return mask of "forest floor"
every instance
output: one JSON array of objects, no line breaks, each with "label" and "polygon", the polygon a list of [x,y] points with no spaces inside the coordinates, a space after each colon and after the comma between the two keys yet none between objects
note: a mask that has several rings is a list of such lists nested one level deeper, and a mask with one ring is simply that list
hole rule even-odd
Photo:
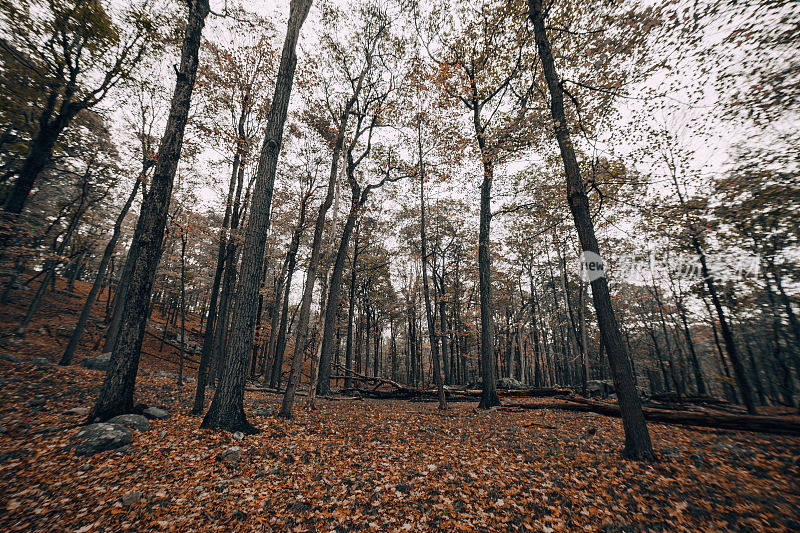
[{"label": "forest floor", "polygon": [[[372,531],[800,531],[800,438],[649,424],[659,460],[649,463],[621,460],[622,429],[620,420],[593,414],[543,409],[520,412],[504,410],[476,411],[474,403],[455,403],[442,413],[431,403],[347,399],[318,400],[315,411],[298,405],[294,421],[255,415],[278,407],[280,396],[249,390],[245,405],[250,420],[263,431],[237,442],[230,433],[199,429],[200,417],[190,415],[193,381],[179,387],[160,359],[144,357],[137,384],[137,401],[169,410],[169,419],[151,421],[150,431],[135,432],[131,446],[82,458],[65,449],[82,420],[68,409],[91,406],[104,376],[100,371],[30,362],[37,356],[56,361],[65,341],[52,333],[59,320],[58,310],[72,300],[48,301],[22,344],[2,345],[0,352],[19,358],[17,362],[0,360],[0,531]],[[21,310],[9,305],[0,312],[3,331],[9,331]],[[217,456],[234,445],[242,448],[240,461],[220,461]]]}]

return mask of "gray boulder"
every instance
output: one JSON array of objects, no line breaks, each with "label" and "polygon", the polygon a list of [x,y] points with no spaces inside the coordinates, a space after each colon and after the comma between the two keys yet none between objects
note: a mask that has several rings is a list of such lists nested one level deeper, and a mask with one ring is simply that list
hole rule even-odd
[{"label": "gray boulder", "polygon": [[605,397],[615,392],[615,389],[612,381],[608,380],[589,380],[586,382],[587,388],[587,393],[592,396],[596,396],[597,395]]},{"label": "gray boulder", "polygon": [[63,414],[68,415],[87,416],[89,413],[89,408],[83,407],[77,407],[69,409]]},{"label": "gray boulder", "polygon": [[233,446],[218,454],[217,459],[226,463],[234,464],[240,462],[242,458],[242,452],[240,446]]},{"label": "gray boulder", "polygon": [[109,420],[108,423],[121,425],[139,431],[147,431],[151,428],[148,419],[141,415],[135,414],[122,414],[124,415],[119,415]]},{"label": "gray boulder", "polygon": [[104,451],[118,448],[129,444],[132,440],[132,434],[131,430],[124,426],[110,423],[95,423],[87,426],[76,433],[71,439],[72,443],[69,448],[73,450],[76,455],[85,456]]},{"label": "gray boulder", "polygon": [[164,419],[169,417],[169,413],[162,409],[155,407],[148,407],[141,412],[146,417],[150,419]]},{"label": "gray boulder", "polygon": [[514,378],[506,377],[499,379],[498,381],[497,387],[503,389],[520,390],[526,388],[519,381]]},{"label": "gray boulder", "polygon": [[39,366],[51,366],[52,364],[49,360],[43,357],[36,357],[30,360],[31,364]]},{"label": "gray boulder", "polygon": [[108,368],[112,354],[111,352],[107,352],[97,356],[85,359],[81,363],[84,368],[106,371]]}]

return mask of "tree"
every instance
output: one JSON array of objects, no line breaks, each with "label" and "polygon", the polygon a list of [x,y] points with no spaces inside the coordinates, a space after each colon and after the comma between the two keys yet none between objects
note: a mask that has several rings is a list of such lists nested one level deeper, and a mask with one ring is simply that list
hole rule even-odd
[{"label": "tree", "polygon": [[[480,204],[478,247],[479,292],[481,305],[481,328],[480,361],[483,393],[478,407],[487,409],[500,404],[496,389],[495,327],[493,323],[490,240],[492,187],[497,166],[501,164],[505,155],[528,143],[532,131],[528,108],[532,89],[525,74],[523,58],[529,53],[526,30],[509,22],[518,14],[516,5],[488,0],[479,4],[459,3],[452,9],[442,8],[434,9],[423,32],[427,50],[439,67],[439,77],[443,92],[466,109],[481,161]],[[434,50],[433,39],[435,34],[438,44]]]},{"label": "tree", "polygon": [[419,159],[418,164],[418,169],[420,188],[420,247],[422,266],[422,281],[431,352],[433,362],[434,382],[437,388],[438,395],[439,409],[443,410],[447,408],[440,365],[439,344],[436,334],[436,323],[435,310],[432,310],[427,271],[428,255],[426,233],[425,206],[424,184],[425,180],[425,165],[423,157],[422,140],[423,118],[420,114],[417,118],[418,140],[417,150]]},{"label": "tree", "polygon": [[122,223],[132,204],[142,180],[140,175],[136,180],[132,189],[121,209],[114,224],[111,237],[106,245],[93,283],[66,348],[59,362],[63,366],[70,365],[76,349],[82,336],[83,331],[99,292],[103,285],[107,268],[120,236]]},{"label": "tree", "polygon": [[[540,60],[550,95],[550,105],[554,128],[565,170],[569,205],[582,248],[586,252],[590,252],[600,257],[598,244],[595,234],[586,189],[581,177],[564,110],[562,81],[558,77],[544,21],[544,13],[541,0],[529,0],[529,16],[533,25]],[[592,295],[602,338],[608,357],[618,396],[625,434],[624,455],[635,459],[651,460],[655,457],[636,388],[629,358],[622,340],[612,305],[606,278],[602,275],[591,281]]]},{"label": "tree", "polygon": [[[310,310],[321,249],[326,215],[334,199],[340,159],[351,114],[359,102],[365,81],[370,82],[376,50],[388,26],[386,16],[369,4],[360,11],[363,27],[349,36],[359,45],[356,49],[364,54],[354,57],[348,56],[339,44],[334,41],[332,36],[327,36],[323,39],[329,51],[331,61],[336,67],[335,73],[342,72],[344,76],[343,84],[350,87],[350,93],[345,93],[343,104],[338,107],[330,100],[335,89],[326,85],[325,101],[330,120],[335,121],[335,135],[333,139],[331,165],[326,195],[318,211],[302,299],[299,312],[290,382],[283,400],[281,412],[284,417],[290,418],[295,394],[307,344]],[[335,11],[327,15],[334,19],[327,24],[335,24],[340,21],[342,14]],[[352,65],[360,63],[360,69],[351,72]],[[318,129],[328,122],[322,118],[322,124],[316,119]],[[324,297],[320,308],[325,309]],[[292,384],[292,378],[296,379],[297,383]],[[331,240],[336,237],[332,233]]]},{"label": "tree", "polygon": [[243,405],[244,390],[257,312],[257,297],[261,282],[266,235],[269,224],[273,189],[283,133],[297,60],[296,49],[300,31],[311,6],[311,0],[291,0],[287,31],[285,39],[267,126],[257,169],[250,217],[246,226],[242,257],[241,272],[230,335],[229,353],[224,365],[221,379],[210,408],[201,425],[205,428],[218,428],[252,433],[256,429],[246,421]]},{"label": "tree", "polygon": [[94,107],[104,99],[115,86],[124,81],[152,46],[157,42],[156,33],[163,22],[146,2],[131,5],[115,20],[108,8],[98,0],[52,0],[21,4],[5,0],[0,4],[5,26],[11,32],[0,43],[5,60],[22,66],[35,84],[44,87],[46,92],[37,120],[38,126],[30,141],[28,151],[17,172],[17,178],[3,205],[5,212],[16,214],[21,212],[38,176],[50,161],[55,145],[63,131],[81,111]]},{"label": "tree", "polygon": [[[270,24],[260,19],[253,21],[251,15],[245,23],[243,13],[236,11],[234,17],[240,17],[232,28],[232,39],[229,45],[207,43],[204,49],[209,61],[199,71],[199,83],[202,93],[206,98],[197,123],[202,133],[210,139],[224,138],[231,155],[231,171],[225,205],[225,212],[219,232],[218,250],[200,359],[193,414],[203,413],[209,367],[216,362],[215,371],[224,354],[220,352],[220,334],[228,324],[228,313],[234,265],[226,258],[234,256],[235,248],[230,242],[232,233],[237,227],[230,222],[241,220],[241,197],[244,174],[257,130],[261,127],[269,108],[267,97],[273,74],[271,62],[274,52],[270,44],[273,30]],[[223,273],[228,283],[223,285]],[[221,285],[224,292],[220,296]]]},{"label": "tree", "polygon": [[155,275],[161,253],[173,184],[179,161],[198,64],[198,56],[203,25],[210,9],[207,0],[194,0],[189,4],[187,20],[181,51],[181,60],[164,135],[158,153],[150,187],[142,207],[127,260],[132,265],[131,276],[124,306],[122,322],[105,379],[95,404],[89,415],[88,420],[106,420],[120,414],[131,412],[134,406],[133,396],[138,365]]}]

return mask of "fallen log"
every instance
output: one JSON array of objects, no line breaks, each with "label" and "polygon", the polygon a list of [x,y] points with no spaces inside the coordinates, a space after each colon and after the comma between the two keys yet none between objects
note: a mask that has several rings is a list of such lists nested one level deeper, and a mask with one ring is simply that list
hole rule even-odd
[{"label": "fallen log", "polygon": [[[340,364],[333,365],[339,370],[350,376],[350,379],[360,381],[377,383],[379,385],[387,385],[393,387],[398,390],[418,390],[416,389],[412,389],[405,386],[392,380],[378,377],[372,377],[361,374],[347,368]],[[332,378],[344,379],[348,376],[332,376]]]},{"label": "fallen log", "polygon": [[[569,389],[555,388],[545,388],[541,388],[497,390],[498,395],[502,398],[541,397],[571,396],[574,392]],[[455,395],[461,395],[478,398],[482,395],[481,389],[455,390],[446,388],[446,391]]]},{"label": "fallen log", "polygon": [[[800,435],[800,417],[785,417],[687,411],[670,411],[644,407],[643,412],[646,420],[654,422],[721,429],[789,435]],[[573,400],[548,401],[535,403],[506,403],[504,407],[524,409],[555,409],[579,412],[592,412],[608,416],[620,417],[619,406],[612,404],[588,400]]]}]

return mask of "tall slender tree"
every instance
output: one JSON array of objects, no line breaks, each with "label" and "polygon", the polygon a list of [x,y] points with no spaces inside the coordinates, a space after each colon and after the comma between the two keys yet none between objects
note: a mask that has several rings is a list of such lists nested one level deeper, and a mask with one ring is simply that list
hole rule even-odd
[{"label": "tall slender tree", "polygon": [[[567,198],[582,249],[600,258],[599,247],[595,234],[585,184],[582,180],[564,109],[564,90],[557,72],[545,24],[545,16],[542,0],[529,0],[529,16],[532,23],[542,68],[550,95],[550,106],[555,133],[565,170],[567,186]],[[607,279],[602,275],[591,281],[592,295],[602,338],[608,357],[619,401],[625,433],[624,455],[636,459],[651,460],[655,457],[635,383],[630,361],[612,306]]]},{"label": "tall slender tree", "polygon": [[262,277],[263,260],[275,178],[297,61],[296,49],[301,29],[311,7],[312,0],[291,0],[288,22],[275,89],[255,179],[251,211],[245,231],[240,279],[236,297],[227,356],[220,381],[210,408],[203,420],[202,427],[254,432],[255,428],[247,421],[243,404],[249,359],[251,353],[257,312],[257,297]]},{"label": "tall slender tree", "polygon": [[157,160],[149,189],[142,207],[127,260],[132,265],[131,276],[125,302],[121,326],[104,382],[95,404],[89,415],[88,420],[106,420],[116,415],[132,412],[134,405],[134,391],[141,347],[145,331],[155,275],[161,254],[173,184],[179,161],[198,64],[198,55],[203,27],[210,10],[208,0],[192,0],[188,6],[188,15],[181,51],[181,59],[165,131],[157,156]]}]

